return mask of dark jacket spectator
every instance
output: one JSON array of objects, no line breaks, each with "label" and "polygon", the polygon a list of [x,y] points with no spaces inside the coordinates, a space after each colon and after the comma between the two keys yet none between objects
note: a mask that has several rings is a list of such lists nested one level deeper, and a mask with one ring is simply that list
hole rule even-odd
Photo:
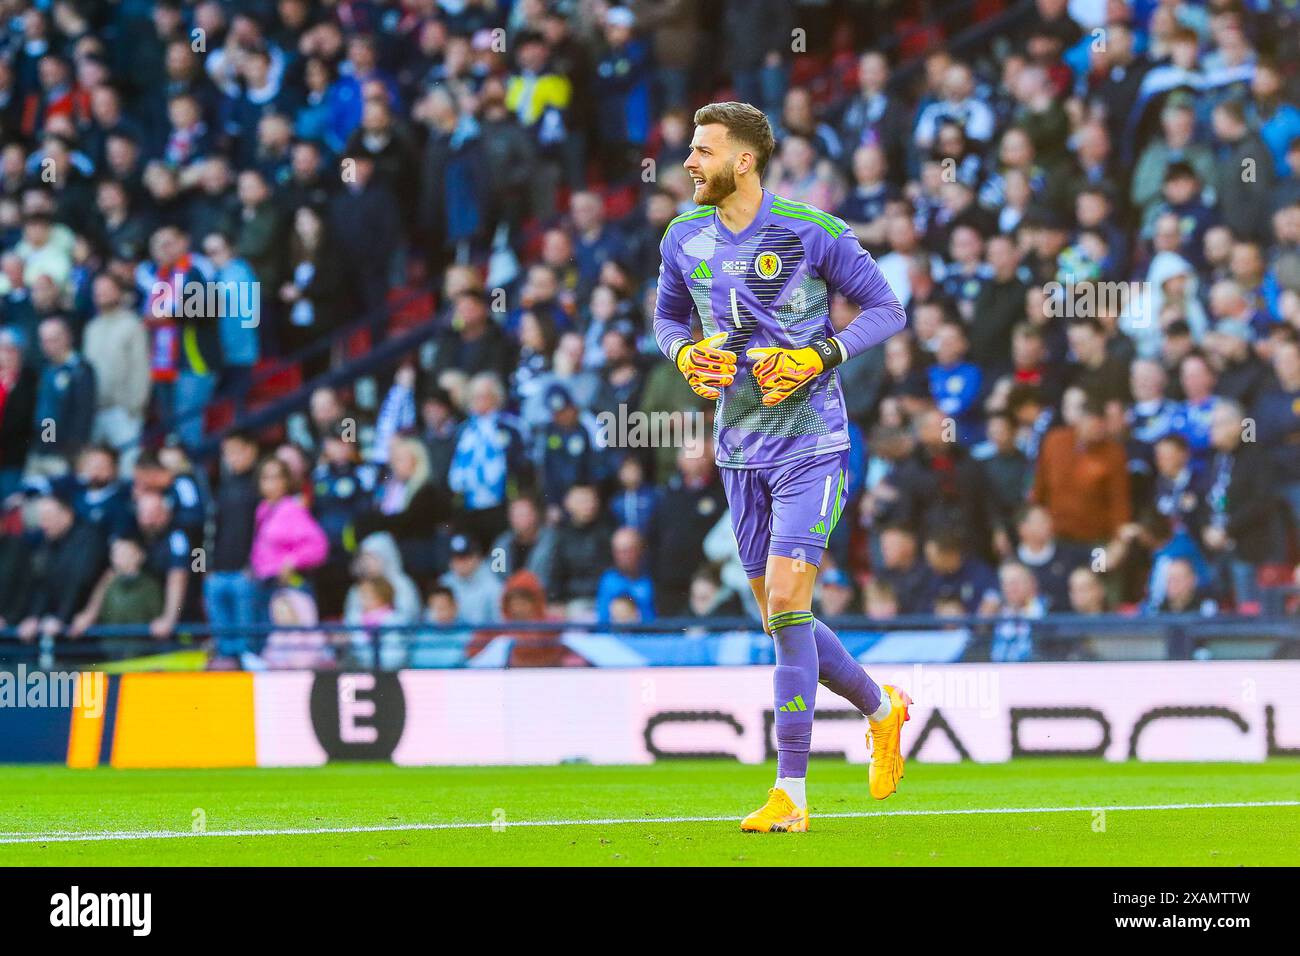
[{"label": "dark jacket spectator", "polygon": [[601,511],[599,497],[591,486],[574,486],[566,497],[566,518],[557,529],[554,555],[549,574],[551,599],[562,602],[581,600],[595,601],[602,571],[610,565],[611,555],[610,539],[612,528]]},{"label": "dark jacket spectator", "polygon": [[224,472],[218,484],[214,502],[217,519],[213,524],[214,533],[208,567],[212,571],[241,571],[248,568],[255,530],[255,513],[259,498],[256,469],[250,468],[243,473]]},{"label": "dark jacket spectator", "polygon": [[435,536],[441,523],[448,518],[445,495],[430,481],[428,455],[422,442],[418,438],[404,437],[394,440],[390,453],[390,475],[377,488],[373,507],[359,516],[356,522],[356,536],[358,540],[378,532],[388,532],[397,542],[405,569],[417,578],[432,573],[439,564],[435,551]]},{"label": "dark jacket spectator", "polygon": [[[7,472],[20,472],[26,463],[29,446],[33,436],[32,425],[35,413],[39,377],[31,367],[23,364],[16,341],[0,337],[0,474]],[[3,488],[4,482],[0,479],[0,498],[15,488]]]},{"label": "dark jacket spectator", "polygon": [[326,221],[327,233],[335,243],[341,280],[352,290],[351,299],[356,315],[376,324],[383,318],[392,260],[400,233],[401,214],[396,200],[388,189],[374,180],[374,160],[364,154],[346,157],[345,187],[330,200]]},{"label": "dark jacket spectator", "polygon": [[6,529],[4,533],[0,533],[0,627],[9,627],[17,624],[24,613],[29,591],[29,583],[31,571],[31,559],[30,548],[25,536],[21,533],[21,517],[19,514],[17,527]]},{"label": "dark jacket spectator", "polygon": [[682,555],[699,555],[708,532],[727,512],[726,498],[709,449],[687,447],[678,452],[678,473],[669,480],[662,499],[661,513],[675,516],[677,520],[657,522],[651,533],[652,575],[657,585],[657,612],[662,616],[676,616],[684,611],[695,562],[683,560]]},{"label": "dark jacket spectator", "polygon": [[42,454],[60,455],[70,459],[91,439],[96,407],[96,382],[93,368],[71,346],[71,334],[65,321],[48,320],[41,329],[42,347],[48,361],[38,385],[32,424],[34,436]]},{"label": "dark jacket spectator", "polygon": [[479,290],[469,290],[460,294],[456,300],[452,327],[441,332],[436,338],[436,356],[434,360],[433,374],[435,378],[447,369],[458,369],[471,376],[483,372],[489,372],[504,380],[513,369],[517,348],[492,317],[485,296]]},{"label": "dark jacket spectator", "polygon": [[89,523],[77,519],[69,503],[49,495],[38,502],[38,522],[41,532],[30,558],[30,585],[20,614],[23,620],[41,620],[50,616],[66,626],[85,604],[105,564],[105,543]]},{"label": "dark jacket spectator", "polygon": [[1233,452],[1218,452],[1210,464],[1210,526],[1220,525],[1227,537],[1231,552],[1239,559],[1254,565],[1283,561],[1286,553],[1285,524],[1277,497],[1276,471],[1268,451],[1257,443],[1241,442]]},{"label": "dark jacket spectator", "polygon": [[1267,241],[1272,233],[1269,227],[1273,205],[1273,187],[1276,179],[1272,154],[1261,137],[1249,128],[1241,103],[1229,100],[1214,109],[1213,124],[1220,146],[1216,163],[1215,191],[1217,208],[1223,221],[1238,238]]},{"label": "dark jacket spectator", "polygon": [[994,502],[988,489],[982,467],[944,431],[951,427],[940,411],[929,411],[922,416],[918,428],[919,446],[912,456],[901,463],[890,481],[900,492],[900,497],[884,518],[907,523],[925,538],[944,528],[957,529],[969,551],[992,559],[989,547]]}]

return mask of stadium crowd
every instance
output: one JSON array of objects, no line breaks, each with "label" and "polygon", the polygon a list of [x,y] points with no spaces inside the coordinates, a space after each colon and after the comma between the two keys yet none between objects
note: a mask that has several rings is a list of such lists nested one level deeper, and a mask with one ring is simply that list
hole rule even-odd
[{"label": "stadium crowd", "polygon": [[[708,439],[712,416],[649,336],[663,228],[692,205],[684,160],[697,105],[730,97],[761,105],[778,135],[766,187],[841,216],[872,253],[908,312],[909,329],[840,370],[853,433],[850,505],[832,536],[817,595],[819,614],[1040,616],[1049,613],[1257,611],[1266,588],[1291,582],[1300,517],[1300,114],[1295,98],[1300,12],[1246,0],[1039,0],[1026,4],[901,2],[430,0],[0,1],[0,623],[24,639],[127,624],[166,638],[196,620],[218,625],[462,625],[474,646],[512,621],[566,619],[623,623],[742,614],[751,604]],[[353,352],[311,346],[361,328],[375,345],[391,334],[390,316],[414,295],[431,336],[385,375],[315,387],[304,410],[266,428],[223,430],[217,456],[204,457],[217,402],[249,411],[261,367],[298,357],[304,376],[346,371]],[[273,633],[266,644],[235,634],[217,640],[217,658],[250,666],[324,663],[347,649]],[[611,438],[600,419],[669,412],[684,439],[649,448]],[[250,290],[219,309],[181,302],[187,282]],[[524,643],[519,663],[578,662]],[[843,328],[854,308],[837,298],[831,320]],[[995,24],[974,44],[947,40]],[[1000,653],[1032,654],[1013,640]]]}]

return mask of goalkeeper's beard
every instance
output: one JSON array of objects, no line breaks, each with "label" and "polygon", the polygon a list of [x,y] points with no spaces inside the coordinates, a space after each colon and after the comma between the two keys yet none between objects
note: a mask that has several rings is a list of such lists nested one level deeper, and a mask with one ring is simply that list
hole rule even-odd
[{"label": "goalkeeper's beard", "polygon": [[711,177],[706,177],[704,184],[699,188],[697,202],[701,205],[715,206],[735,192],[737,188],[734,167],[729,167]]}]

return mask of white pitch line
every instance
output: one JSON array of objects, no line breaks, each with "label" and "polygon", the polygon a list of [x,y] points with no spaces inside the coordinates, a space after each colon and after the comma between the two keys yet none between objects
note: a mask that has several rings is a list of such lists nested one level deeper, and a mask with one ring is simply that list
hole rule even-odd
[{"label": "white pitch line", "polygon": [[[664,824],[734,822],[736,816],[711,816],[573,819],[565,820],[446,822],[386,825],[205,831],[115,831],[93,832],[56,831],[43,834],[28,834],[15,831],[0,832],[0,845],[11,844],[120,841],[194,838],[348,834],[500,828],[627,825],[632,824],[659,825]],[[1056,807],[1018,807],[846,812],[813,814],[813,819],[854,819],[888,817],[1031,814],[1042,813],[1073,813],[1141,811],[1164,811],[1283,807],[1300,807],[1300,800],[1275,801]]]}]

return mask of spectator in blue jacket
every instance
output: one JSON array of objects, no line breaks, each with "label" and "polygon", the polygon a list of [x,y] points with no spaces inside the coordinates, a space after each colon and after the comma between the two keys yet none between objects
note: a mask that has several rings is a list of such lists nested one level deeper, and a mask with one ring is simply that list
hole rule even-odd
[{"label": "spectator in blue jacket", "polygon": [[596,193],[584,191],[574,193],[570,200],[570,211],[573,229],[573,256],[577,264],[578,276],[577,297],[580,302],[587,302],[600,278],[601,269],[607,261],[618,259],[623,252],[624,244],[619,231],[607,222],[601,198]]},{"label": "spectator in blue jacket", "polygon": [[528,460],[523,427],[516,417],[503,410],[505,394],[501,381],[492,373],[480,373],[471,379],[467,387],[470,416],[460,427],[448,477],[449,489],[462,497],[466,530],[485,550],[507,526],[507,502],[521,485],[527,485],[531,470]]},{"label": "spectator in blue jacket", "polygon": [[602,451],[594,436],[581,419],[580,411],[563,385],[553,383],[547,390],[545,402],[551,413],[551,421],[540,431],[538,457],[543,497],[548,501],[557,503],[562,500],[567,489],[575,484],[596,484],[603,478]]},{"label": "spectator in blue jacket", "polygon": [[1279,493],[1289,508],[1295,525],[1300,528],[1300,344],[1295,341],[1281,341],[1274,346],[1272,366],[1276,382],[1274,387],[1264,390],[1256,402],[1253,413],[1257,429],[1257,440],[1271,452],[1280,485]]},{"label": "spectator in blue jacket", "polygon": [[185,457],[182,449],[173,445],[158,451],[146,450],[135,459],[132,472],[133,494],[138,497],[143,491],[155,491],[164,498],[171,513],[172,523],[187,534],[194,543],[202,542],[204,536],[210,497],[200,485],[199,477]]},{"label": "spectator in blue jacket", "polygon": [[605,174],[614,180],[620,181],[634,172],[637,151],[648,139],[652,122],[651,105],[651,66],[648,46],[634,35],[635,16],[627,7],[613,7],[605,12],[604,25],[605,51],[597,63],[594,90],[597,103],[597,140],[601,145]]},{"label": "spectator in blue jacket", "polygon": [[416,108],[415,117],[427,125],[428,129],[420,165],[420,198],[416,227],[426,246],[431,272],[438,273],[448,257],[457,251],[467,251],[484,230],[484,199],[486,192],[481,161],[482,148],[479,123],[471,113],[459,113],[455,97],[446,87],[433,87]]},{"label": "spectator in blue jacket", "polygon": [[397,108],[400,102],[397,84],[390,76],[378,68],[378,58],[375,37],[367,35],[356,35],[349,41],[346,58],[339,70],[340,75],[329,91],[334,105],[330,113],[326,141],[332,146],[337,143],[340,150],[355,129],[360,125],[364,103],[364,94],[367,82],[378,81],[386,92],[391,106]]},{"label": "spectator in blue jacket", "polygon": [[256,158],[258,125],[263,117],[277,113],[291,113],[297,104],[295,95],[281,87],[282,78],[275,70],[270,52],[265,46],[245,51],[239,70],[241,83],[239,93],[227,97],[224,110],[225,114],[224,133],[236,143],[235,154],[241,166],[250,166]]},{"label": "spectator in blue jacket", "polygon": [[617,598],[629,598],[637,605],[642,623],[654,619],[654,588],[652,580],[646,572],[644,558],[645,550],[641,534],[633,528],[623,527],[615,532],[611,540],[613,566],[605,570],[599,581],[596,598],[598,622],[608,624],[611,620],[611,605]]},{"label": "spectator in blue jacket", "polygon": [[662,490],[646,481],[646,463],[635,454],[630,453],[625,455],[616,473],[618,487],[609,503],[610,512],[618,527],[631,527],[644,534],[648,533],[659,512],[662,499]]},{"label": "spectator in blue jacket", "polygon": [[[203,251],[214,268],[213,279],[219,292],[219,313],[217,318],[223,357],[221,390],[241,407],[252,380],[252,372],[260,356],[259,342],[263,291],[253,270],[244,259],[236,257],[230,237],[220,232],[208,235],[203,241]],[[272,286],[265,290],[266,296],[273,296],[276,291]]]},{"label": "spectator in blue jacket", "polygon": [[934,612],[934,604],[944,598],[954,598],[959,601],[967,614],[989,615],[995,613],[1000,604],[998,576],[981,560],[965,552],[961,535],[953,529],[942,529],[927,541],[924,550],[926,562],[931,573],[924,602],[926,612]]},{"label": "spectator in blue jacket", "polygon": [[[1157,512],[1149,512],[1136,533],[1137,539],[1145,545],[1151,556],[1147,588],[1147,608],[1158,609],[1164,604],[1169,591],[1169,579],[1174,562],[1186,562],[1194,571],[1197,587],[1207,594],[1213,586],[1214,580],[1213,570],[1195,539],[1185,527],[1175,526],[1168,517]],[[1125,537],[1127,528],[1135,527],[1130,525],[1121,529],[1121,538]]]},{"label": "spectator in blue jacket", "polygon": [[70,469],[72,461],[81,448],[90,441],[96,405],[96,382],[93,369],[73,347],[72,333],[66,320],[60,317],[51,317],[42,322],[39,328],[40,345],[47,362],[39,381],[33,425],[34,439],[28,462],[29,471],[49,476],[62,475]]},{"label": "spectator in blue jacket", "polygon": [[[306,90],[303,104],[297,110],[294,119],[294,132],[297,137],[322,144],[333,153],[341,152],[347,140],[336,138],[333,134],[336,119],[343,111],[335,70],[330,60],[314,55],[303,64],[303,84]],[[346,123],[340,117],[336,128],[342,128]]]},{"label": "spectator in blue jacket", "polygon": [[982,384],[982,374],[979,368],[966,360],[968,342],[964,327],[958,321],[948,321],[941,326],[938,333],[935,354],[936,362],[929,370],[930,394],[940,411],[957,422],[961,444],[972,445],[980,439],[978,420],[979,409],[977,403]]},{"label": "spectator in blue jacket", "polygon": [[99,531],[103,540],[108,541],[118,535],[129,532],[133,526],[133,505],[129,486],[119,478],[119,460],[117,452],[108,445],[86,445],[78,457],[76,478],[72,485],[72,498],[77,515]]},{"label": "spectator in blue jacket", "polygon": [[1184,357],[1179,366],[1179,380],[1184,398],[1175,411],[1171,423],[1171,431],[1182,436],[1191,450],[1193,471],[1199,476],[1204,473],[1212,456],[1210,437],[1210,419],[1216,403],[1215,387],[1217,382],[1215,374],[1204,355],[1197,352]]},{"label": "spectator in blue jacket", "polygon": [[1163,201],[1155,204],[1149,211],[1143,223],[1143,238],[1150,238],[1155,234],[1157,221],[1166,214],[1173,214],[1179,223],[1180,243],[1177,251],[1199,268],[1203,268],[1205,264],[1202,241],[1205,231],[1219,220],[1214,210],[1203,201],[1202,194],[1203,184],[1195,168],[1186,161],[1175,161],[1166,168],[1162,189]]}]

